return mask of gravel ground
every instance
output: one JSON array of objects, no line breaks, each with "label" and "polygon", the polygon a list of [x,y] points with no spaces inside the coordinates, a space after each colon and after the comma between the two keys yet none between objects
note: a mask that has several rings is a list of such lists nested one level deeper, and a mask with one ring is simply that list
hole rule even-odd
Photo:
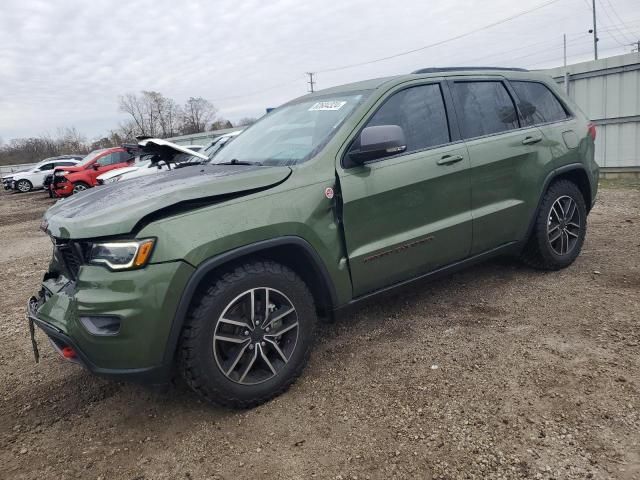
[{"label": "gravel ground", "polygon": [[0,288],[5,294],[0,299],[0,479],[81,479],[330,478],[335,479],[448,478],[640,479],[640,333],[637,326],[640,309],[640,187],[610,185],[602,189],[596,206],[589,219],[589,231],[582,255],[570,269],[552,273],[536,272],[507,259],[487,263],[438,282],[422,285],[377,300],[320,329],[317,344],[305,374],[287,394],[251,411],[237,412],[210,407],[181,385],[161,395],[137,386],[98,379],[56,357],[40,333],[41,364],[34,364],[24,314],[26,299],[35,291],[50,256],[50,242],[38,229],[40,215],[51,203],[43,193],[0,195]]}]

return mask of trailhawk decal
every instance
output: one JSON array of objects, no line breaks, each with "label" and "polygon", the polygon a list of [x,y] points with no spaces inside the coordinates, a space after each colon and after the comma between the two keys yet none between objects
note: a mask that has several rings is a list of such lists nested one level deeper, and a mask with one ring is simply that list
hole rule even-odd
[{"label": "trailhawk decal", "polygon": [[400,253],[404,251],[422,244],[432,241],[435,237],[431,235],[424,238],[416,241],[405,244],[395,248],[372,255],[368,257],[364,258],[363,262],[366,263],[397,253]]}]

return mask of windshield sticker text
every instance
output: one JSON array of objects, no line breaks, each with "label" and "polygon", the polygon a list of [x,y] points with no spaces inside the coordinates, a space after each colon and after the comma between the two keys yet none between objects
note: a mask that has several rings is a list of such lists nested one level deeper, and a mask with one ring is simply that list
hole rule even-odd
[{"label": "windshield sticker text", "polygon": [[321,101],[323,102],[318,102],[313,105],[309,108],[309,111],[334,111],[338,110],[344,106],[348,102],[344,101]]}]

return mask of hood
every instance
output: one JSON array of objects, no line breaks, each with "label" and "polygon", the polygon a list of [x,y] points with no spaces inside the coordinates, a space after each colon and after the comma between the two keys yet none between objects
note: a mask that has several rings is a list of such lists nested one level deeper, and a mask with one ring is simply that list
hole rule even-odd
[{"label": "hood", "polygon": [[139,167],[133,166],[129,167],[125,167],[117,169],[111,170],[102,174],[97,177],[98,180],[105,180],[110,179],[114,177],[119,176],[132,171],[138,170]]},{"label": "hood", "polygon": [[291,169],[287,167],[275,167],[236,165],[207,165],[197,167],[173,170],[90,189],[59,201],[45,213],[43,223],[48,233],[56,237],[79,239],[125,234],[131,232],[144,217],[176,207],[182,210],[215,203],[225,196],[247,194],[257,190],[270,188],[285,181],[291,173]]},{"label": "hood", "polygon": [[1,177],[2,179],[9,178],[21,173],[29,172],[32,169],[22,169],[20,170],[14,171],[8,174]]},{"label": "hood", "polygon": [[201,158],[204,160],[209,160],[208,156],[190,149],[162,139],[154,138],[147,138],[140,141],[138,144],[142,151],[146,153],[158,155],[158,157],[168,162],[178,153],[182,153]]}]

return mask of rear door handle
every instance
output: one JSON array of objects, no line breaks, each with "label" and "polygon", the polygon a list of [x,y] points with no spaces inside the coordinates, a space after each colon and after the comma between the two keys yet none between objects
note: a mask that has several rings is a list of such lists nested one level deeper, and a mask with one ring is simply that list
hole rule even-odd
[{"label": "rear door handle", "polygon": [[543,137],[539,136],[527,136],[522,142],[523,145],[529,145],[537,143],[541,141]]},{"label": "rear door handle", "polygon": [[456,163],[462,160],[463,160],[464,157],[459,155],[444,155],[441,159],[437,161],[438,166],[439,165],[448,165]]}]

